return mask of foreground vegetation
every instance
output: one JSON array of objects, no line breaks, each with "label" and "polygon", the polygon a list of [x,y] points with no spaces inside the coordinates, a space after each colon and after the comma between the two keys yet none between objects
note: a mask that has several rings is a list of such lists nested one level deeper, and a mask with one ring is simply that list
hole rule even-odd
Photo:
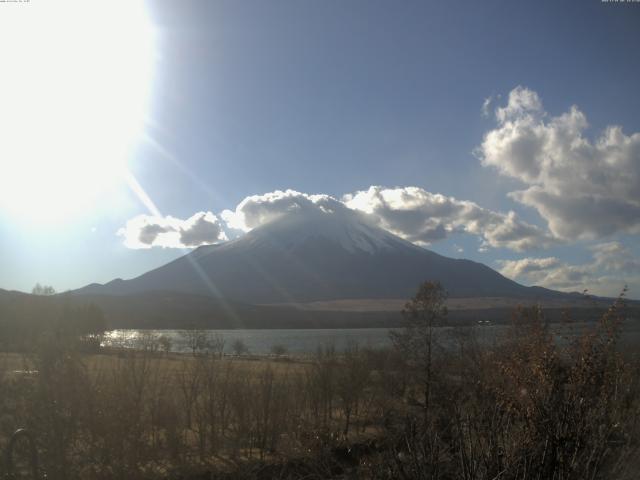
[{"label": "foreground vegetation", "polygon": [[26,426],[35,436],[42,468],[50,479],[360,478],[383,479],[546,479],[637,478],[639,429],[638,374],[636,359],[616,348],[619,325],[624,319],[623,301],[616,301],[589,333],[561,339],[555,337],[539,308],[516,311],[511,332],[492,346],[478,346],[472,328],[454,328],[446,339],[438,336],[436,327],[446,322],[442,288],[426,282],[405,310],[406,328],[393,336],[394,349],[382,350],[363,349],[354,344],[341,353],[327,346],[308,359],[288,358],[249,360],[241,356],[224,357],[214,350],[188,355],[169,354],[157,349],[88,354],[85,338],[66,327],[46,330],[25,352],[0,355],[0,448],[4,449],[13,430]]}]

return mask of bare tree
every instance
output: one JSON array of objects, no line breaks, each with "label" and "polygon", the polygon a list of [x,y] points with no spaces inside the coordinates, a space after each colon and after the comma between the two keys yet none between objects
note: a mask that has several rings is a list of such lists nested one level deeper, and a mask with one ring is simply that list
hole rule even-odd
[{"label": "bare tree", "polygon": [[348,436],[353,416],[357,416],[361,401],[366,387],[369,382],[370,368],[363,353],[360,350],[356,342],[349,342],[343,354],[342,358],[341,367],[338,371],[336,384],[337,394],[341,401],[341,407],[345,421],[343,434],[347,437]]},{"label": "bare tree", "polygon": [[47,296],[56,294],[55,290],[52,286],[48,285],[41,285],[40,283],[36,283],[32,290],[32,294],[35,295]]},{"label": "bare tree", "polygon": [[150,353],[156,353],[161,346],[160,341],[160,337],[155,333],[151,331],[142,331],[139,335],[138,342],[139,348],[144,351]]},{"label": "bare tree", "polygon": [[416,294],[403,308],[404,326],[402,330],[389,332],[394,347],[402,353],[411,368],[415,370],[418,377],[418,381],[422,386],[422,406],[424,413],[425,428],[427,426],[431,393],[433,366],[434,327],[438,326],[443,324],[447,314],[447,310],[445,305],[446,293],[439,282],[426,281],[420,285]]},{"label": "bare tree", "polygon": [[207,352],[217,357],[223,358],[226,342],[225,338],[220,333],[215,333],[215,334],[207,336],[206,347]]},{"label": "bare tree", "polygon": [[172,342],[171,338],[167,335],[162,335],[158,338],[158,342],[160,346],[160,347],[165,354],[168,354],[171,350]]},{"label": "bare tree", "polygon": [[281,357],[287,354],[287,347],[281,344],[276,344],[271,346],[270,350],[271,354],[277,356],[277,357]]},{"label": "bare tree", "polygon": [[240,356],[248,353],[249,349],[245,342],[242,339],[238,338],[232,342],[232,349],[237,356]]},{"label": "bare tree", "polygon": [[203,330],[199,329],[182,330],[180,334],[187,346],[192,352],[193,355],[207,348],[207,343],[208,339],[207,332]]}]

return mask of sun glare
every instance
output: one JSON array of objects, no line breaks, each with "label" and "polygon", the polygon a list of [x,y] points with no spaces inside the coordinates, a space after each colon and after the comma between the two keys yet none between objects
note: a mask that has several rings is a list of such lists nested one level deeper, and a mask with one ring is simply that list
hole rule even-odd
[{"label": "sun glare", "polygon": [[152,30],[143,3],[135,1],[36,1],[28,3],[7,3],[0,17],[0,54],[2,72],[0,84],[0,210],[27,222],[65,221],[91,210],[122,179],[130,152],[141,133],[149,97],[153,63],[153,45]]}]

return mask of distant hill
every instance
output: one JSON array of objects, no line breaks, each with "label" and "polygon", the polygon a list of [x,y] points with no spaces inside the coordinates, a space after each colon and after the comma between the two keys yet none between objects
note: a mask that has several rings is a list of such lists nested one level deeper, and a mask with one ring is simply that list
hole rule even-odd
[{"label": "distant hill", "polygon": [[210,296],[188,294],[172,292],[148,292],[129,295],[86,295],[71,297],[71,301],[87,301],[100,307],[104,313],[111,328],[152,328],[159,329],[204,328],[227,329],[250,328],[337,328],[386,327],[398,325],[401,318],[399,310],[371,312],[329,311],[303,311],[291,306],[252,305],[236,302],[220,301]]},{"label": "distant hill", "polygon": [[[368,299],[336,300],[291,304],[269,305],[252,305],[238,302],[222,301],[211,296],[188,294],[176,292],[150,292],[126,295],[109,295],[95,294],[77,295],[63,294],[45,297],[17,292],[10,292],[0,289],[0,337],[5,326],[10,325],[28,326],[25,321],[37,329],[64,316],[69,307],[98,306],[104,314],[108,328],[148,328],[161,329],[202,328],[225,329],[250,328],[341,328],[394,327],[401,324],[401,310],[405,300],[399,299]],[[449,313],[448,317],[451,324],[474,324],[480,320],[489,320],[495,323],[510,322],[515,308],[519,305],[529,306],[533,303],[532,299],[503,297],[472,297],[468,298],[452,298],[448,300]],[[596,320],[611,302],[607,300],[600,300],[597,304],[577,298],[550,298],[541,303],[545,310],[545,314],[551,321],[560,320],[564,311],[569,310],[574,320]],[[638,302],[631,302],[632,317],[639,318]]]}]

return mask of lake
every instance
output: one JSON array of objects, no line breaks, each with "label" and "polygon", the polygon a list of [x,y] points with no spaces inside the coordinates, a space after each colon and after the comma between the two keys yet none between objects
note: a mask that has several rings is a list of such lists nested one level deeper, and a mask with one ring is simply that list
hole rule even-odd
[{"label": "lake", "polygon": [[[299,354],[306,354],[315,352],[319,346],[333,345],[338,351],[342,350],[351,342],[356,342],[361,346],[367,346],[375,348],[390,346],[390,342],[388,334],[389,329],[383,328],[370,328],[366,329],[263,329],[231,330],[207,330],[208,335],[212,336],[219,335],[225,340],[225,352],[230,354],[232,343],[238,339],[242,340],[248,348],[250,353],[259,355],[268,354],[274,345],[280,345],[285,347],[288,353]],[[117,346],[131,348],[139,347],[144,334],[165,335],[171,339],[171,350],[175,352],[189,352],[190,348],[182,330],[114,330],[107,333],[103,342],[103,346]]]},{"label": "lake", "polygon": [[[364,328],[362,329],[258,329],[236,330],[206,330],[209,337],[220,336],[225,340],[225,353],[231,353],[231,344],[238,339],[242,340],[252,354],[260,355],[269,354],[273,345],[282,345],[289,354],[309,354],[315,352],[319,347],[332,345],[340,352],[350,343],[355,342],[362,347],[381,348],[391,346],[388,328]],[[148,334],[159,336],[163,335],[171,338],[171,350],[175,352],[189,352],[190,348],[182,330],[114,330],[106,333],[103,346],[139,348]],[[504,325],[485,325],[472,328],[480,344],[492,344],[510,327]],[[621,338],[624,345],[640,345],[640,323],[635,319],[630,319],[623,325]],[[573,336],[592,328],[594,323],[575,322],[569,326],[557,324],[551,326],[554,332],[560,332],[564,335]],[[443,338],[450,338],[451,327],[441,327],[437,329]]]}]

